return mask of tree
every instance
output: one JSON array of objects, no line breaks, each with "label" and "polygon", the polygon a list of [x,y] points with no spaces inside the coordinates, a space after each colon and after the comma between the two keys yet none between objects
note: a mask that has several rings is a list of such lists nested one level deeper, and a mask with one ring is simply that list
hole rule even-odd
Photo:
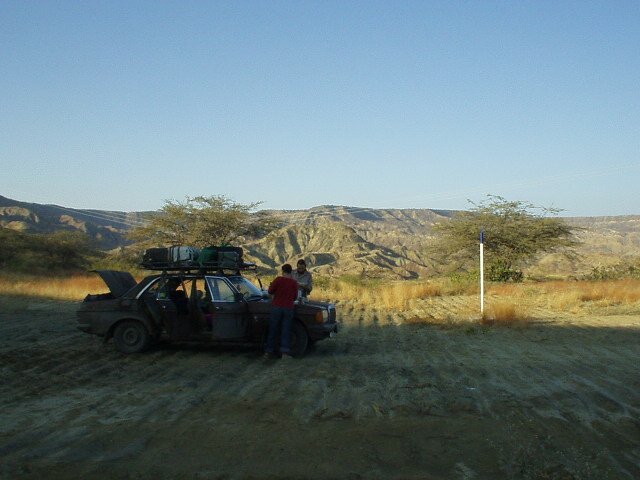
[{"label": "tree", "polygon": [[477,204],[470,202],[474,206],[471,210],[457,213],[451,220],[438,223],[433,227],[436,235],[434,246],[439,256],[460,268],[468,267],[477,262],[480,231],[485,230],[484,248],[486,253],[485,259],[487,278],[494,281],[522,280],[522,267],[540,253],[546,253],[573,246],[578,243],[573,237],[573,233],[578,228],[569,226],[560,218],[551,218],[562,210],[551,208],[537,207],[527,202],[506,200],[501,196],[488,195],[486,200]]},{"label": "tree", "polygon": [[49,258],[49,266],[54,268],[58,267],[64,270],[83,269],[87,263],[87,258],[91,252],[89,237],[84,232],[60,230],[49,234],[41,236],[42,242],[42,248]]},{"label": "tree", "polygon": [[15,272],[36,273],[40,275],[53,274],[83,270],[97,253],[93,250],[88,236],[84,232],[65,230],[61,230],[46,234],[34,234],[19,232],[4,228],[0,228],[0,269]]},{"label": "tree", "polygon": [[185,202],[166,200],[165,205],[142,226],[133,228],[129,233],[129,238],[143,245],[186,245],[198,247],[227,244],[233,242],[241,242],[248,237],[255,238],[268,232],[277,226],[277,220],[266,212],[253,212],[260,203],[241,204],[220,195],[205,197],[206,196],[187,197]]}]

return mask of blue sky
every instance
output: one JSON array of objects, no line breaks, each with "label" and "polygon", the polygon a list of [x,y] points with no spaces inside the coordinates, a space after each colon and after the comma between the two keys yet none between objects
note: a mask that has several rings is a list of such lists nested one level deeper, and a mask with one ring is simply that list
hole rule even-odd
[{"label": "blue sky", "polygon": [[565,209],[564,215],[640,215],[640,1],[552,1],[376,2],[372,1],[86,2],[16,2],[0,1],[0,194],[23,201],[125,211],[158,209],[166,199],[221,194],[243,203],[262,201],[264,208],[298,209],[327,204],[380,208],[422,208],[461,209],[489,194]]}]

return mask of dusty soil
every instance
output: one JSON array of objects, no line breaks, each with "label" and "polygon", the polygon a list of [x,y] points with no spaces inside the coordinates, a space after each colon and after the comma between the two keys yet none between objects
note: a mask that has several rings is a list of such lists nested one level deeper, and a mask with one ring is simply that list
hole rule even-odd
[{"label": "dusty soil", "polygon": [[161,344],[146,354],[123,356],[109,344],[75,330],[75,304],[32,301],[21,307],[12,299],[0,299],[0,478],[231,479],[258,478],[439,479],[640,479],[640,318],[631,315],[578,318],[541,315],[541,321],[525,328],[483,327],[456,318],[456,299],[442,299],[443,305],[424,303],[424,313],[446,310],[445,321],[426,325],[407,315],[340,308],[343,327],[336,338],[321,342],[302,360],[264,362],[254,350]]}]

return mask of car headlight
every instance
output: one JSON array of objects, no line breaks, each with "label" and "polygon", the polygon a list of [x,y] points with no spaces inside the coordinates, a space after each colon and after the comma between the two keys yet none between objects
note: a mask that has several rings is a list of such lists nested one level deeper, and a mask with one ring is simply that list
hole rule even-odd
[{"label": "car headlight", "polygon": [[329,317],[328,310],[324,309],[322,310],[317,312],[315,318],[316,322],[319,323],[325,323]]}]

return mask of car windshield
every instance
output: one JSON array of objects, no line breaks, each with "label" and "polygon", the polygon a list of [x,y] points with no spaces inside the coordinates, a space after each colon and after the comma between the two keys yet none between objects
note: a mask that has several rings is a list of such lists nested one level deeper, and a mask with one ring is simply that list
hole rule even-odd
[{"label": "car windshield", "polygon": [[256,286],[244,277],[240,276],[233,276],[228,278],[236,289],[243,295],[245,299],[255,299],[262,298],[262,291]]}]

